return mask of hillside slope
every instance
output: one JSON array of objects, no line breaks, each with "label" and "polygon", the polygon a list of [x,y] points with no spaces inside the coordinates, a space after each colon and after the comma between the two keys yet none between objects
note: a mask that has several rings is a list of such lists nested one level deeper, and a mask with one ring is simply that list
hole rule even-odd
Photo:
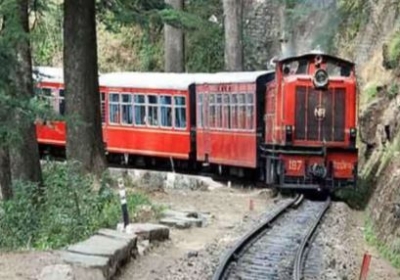
[{"label": "hillside slope", "polygon": [[399,13],[400,1],[386,0],[375,1],[371,0],[352,0],[353,6],[349,6],[348,15],[337,37],[338,54],[356,61],[360,87],[360,144],[361,182],[360,191],[363,197],[359,198],[362,207],[366,207],[368,217],[367,226],[372,230],[374,237],[369,237],[396,266],[400,268],[400,222],[400,161],[399,157],[400,145],[400,123],[399,74],[400,36],[398,32],[399,24]]}]

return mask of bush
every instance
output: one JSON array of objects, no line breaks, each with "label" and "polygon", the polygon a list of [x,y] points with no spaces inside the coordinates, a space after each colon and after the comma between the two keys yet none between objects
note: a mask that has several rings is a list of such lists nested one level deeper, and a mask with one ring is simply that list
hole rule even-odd
[{"label": "bush", "polygon": [[393,67],[395,67],[398,65],[398,61],[400,58],[400,34],[398,33],[396,33],[392,38],[390,41],[388,48],[388,57]]},{"label": "bush", "polygon": [[376,247],[382,256],[386,259],[390,261],[392,265],[396,268],[400,268],[400,239],[396,238],[389,244],[386,244],[383,242],[376,236],[374,227],[372,222],[370,218],[368,217],[365,222],[364,236],[367,242],[372,246]]},{"label": "bush", "polygon": [[[53,249],[77,242],[88,237],[101,227],[115,228],[117,224],[121,219],[121,208],[119,198],[108,185],[108,178],[103,178],[100,183],[100,191],[94,191],[92,178],[79,172],[76,164],[66,163],[68,164],[48,164],[44,169],[44,177],[45,193],[39,204],[35,204],[34,193],[35,186],[20,182],[14,185],[15,196],[11,201],[0,202],[0,206],[3,210],[0,214],[0,248],[11,249],[24,248]],[[129,194],[127,198],[128,207],[131,217],[140,205],[150,205],[148,198],[141,194]]]},{"label": "bush", "polygon": [[378,86],[374,84],[367,86],[364,91],[368,101],[376,97],[376,96],[378,92]]}]

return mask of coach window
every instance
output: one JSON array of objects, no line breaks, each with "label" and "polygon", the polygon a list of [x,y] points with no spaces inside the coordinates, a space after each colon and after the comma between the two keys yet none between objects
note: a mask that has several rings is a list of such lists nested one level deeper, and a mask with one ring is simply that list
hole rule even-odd
[{"label": "coach window", "polygon": [[216,110],[215,127],[217,128],[221,128],[222,126],[222,94],[216,94]]},{"label": "coach window", "polygon": [[334,76],[349,77],[351,73],[351,69],[350,65],[342,64],[334,60],[328,60],[326,63],[326,70],[329,76]]},{"label": "coach window", "polygon": [[232,94],[230,100],[231,114],[230,127],[233,129],[237,129],[238,127],[238,115],[237,98],[237,94]]},{"label": "coach window", "polygon": [[172,127],[172,97],[170,96],[160,96],[160,108],[161,126],[164,127]]},{"label": "coach window", "polygon": [[147,124],[150,126],[158,126],[158,97],[155,95],[148,95],[147,98],[148,111],[147,114]]},{"label": "coach window", "polygon": [[64,89],[60,89],[59,92],[59,102],[58,107],[60,115],[64,115],[65,113],[65,91]]},{"label": "coach window", "polygon": [[245,129],[246,127],[246,105],[245,94],[242,94],[242,93],[238,95],[238,128],[241,129]]},{"label": "coach window", "polygon": [[59,108],[60,110],[59,101],[59,90],[57,89],[51,89],[49,98],[50,104],[54,111],[58,113],[60,113]]},{"label": "coach window", "polygon": [[109,97],[109,122],[114,124],[119,123],[120,112],[119,111],[119,94],[110,94]]},{"label": "coach window", "polygon": [[203,126],[203,118],[204,114],[203,109],[203,94],[199,94],[197,98],[198,99],[197,106],[197,124],[198,128],[202,128]]},{"label": "coach window", "polygon": [[121,97],[121,108],[122,114],[121,123],[127,125],[132,125],[133,123],[133,112],[132,95],[130,94],[122,94]]},{"label": "coach window", "polygon": [[44,102],[46,107],[48,108],[52,107],[53,98],[52,97],[52,90],[47,88],[37,88],[36,94],[38,95],[39,99],[43,101]]},{"label": "coach window", "polygon": [[215,104],[215,94],[210,94],[208,95],[209,107],[209,120],[208,124],[210,128],[214,128],[215,126],[216,107]]},{"label": "coach window", "polygon": [[223,95],[222,114],[223,114],[222,119],[222,127],[225,129],[229,129],[230,127],[230,117],[231,111],[229,99],[229,94],[225,94]]},{"label": "coach window", "polygon": [[186,128],[186,108],[185,97],[183,96],[175,96],[174,99],[175,120],[175,127],[178,128]]},{"label": "coach window", "polygon": [[247,107],[246,114],[247,112],[246,121],[246,128],[250,130],[252,130],[254,127],[254,95],[251,93],[247,93],[246,98]]},{"label": "coach window", "polygon": [[101,92],[103,93],[100,93],[101,101],[101,115],[102,123],[105,123],[106,122],[105,117],[105,93]]},{"label": "coach window", "polygon": [[145,101],[145,96],[143,95],[134,95],[134,103],[135,121],[135,125],[140,126],[145,125],[146,108]]}]

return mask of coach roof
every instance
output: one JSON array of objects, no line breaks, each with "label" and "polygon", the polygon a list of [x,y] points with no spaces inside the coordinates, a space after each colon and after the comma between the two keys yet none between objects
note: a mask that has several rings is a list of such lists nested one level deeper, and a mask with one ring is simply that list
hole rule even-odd
[{"label": "coach roof", "polygon": [[191,84],[201,84],[238,83],[255,82],[259,76],[270,73],[272,71],[259,71],[255,72],[230,72],[208,73],[173,73],[147,72],[148,73],[141,72],[117,72],[105,74],[100,76],[100,85],[108,87],[142,88],[164,89],[187,90]]},{"label": "coach roof", "polygon": [[40,82],[50,82],[63,83],[63,69],[61,68],[52,67],[36,66],[38,67],[33,67],[33,77],[35,81]]}]

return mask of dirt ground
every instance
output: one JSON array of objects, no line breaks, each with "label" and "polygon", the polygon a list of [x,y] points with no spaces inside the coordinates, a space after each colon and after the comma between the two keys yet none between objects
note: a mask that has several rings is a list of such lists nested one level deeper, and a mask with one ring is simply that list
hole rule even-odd
[{"label": "dirt ground", "polygon": [[[260,194],[260,190],[242,190],[234,188],[222,188],[210,191],[194,191],[168,190],[168,194],[157,193],[152,196],[152,201],[169,206],[174,210],[194,210],[204,212],[209,212],[213,217],[208,225],[202,228],[178,229],[172,229],[170,233],[170,241],[162,244],[151,250],[149,254],[130,264],[122,273],[119,280],[144,279],[148,280],[163,279],[191,279],[189,275],[188,278],[174,278],[174,271],[175,266],[181,259],[191,255],[196,255],[205,250],[216,239],[221,238],[245,220],[252,217],[256,217],[265,212],[268,207],[273,208],[274,200],[265,195]],[[249,210],[250,204],[250,200],[253,200],[253,211]],[[193,262],[197,262],[202,257],[200,256],[193,259]]]},{"label": "dirt ground", "polygon": [[[166,204],[177,210],[193,209],[193,210],[209,212],[215,216],[208,227],[201,228],[194,228],[187,230],[171,230],[171,240],[152,249],[149,254],[132,263],[122,271],[119,280],[137,279],[160,280],[175,280],[184,279],[191,280],[210,279],[218,261],[232,244],[258,222],[263,213],[268,212],[277,206],[270,197],[260,194],[260,190],[250,191],[223,188],[209,192],[195,191],[191,192],[179,191],[171,191],[167,194],[157,194],[152,198],[154,202]],[[334,273],[330,273],[332,269],[327,265],[327,269],[320,279],[358,279],[364,253],[368,252],[373,255],[367,280],[400,280],[399,271],[392,267],[388,261],[380,257],[375,248],[370,247],[365,241],[363,234],[364,218],[362,212],[353,211],[343,203],[335,203],[325,224],[324,236],[321,240],[323,253],[331,256],[324,256],[328,264],[333,258],[337,264]],[[250,213],[249,209],[249,199],[254,199],[256,209]],[[335,231],[330,227],[336,227]]]},{"label": "dirt ground", "polygon": [[353,224],[354,231],[354,235],[357,241],[357,245],[358,258],[361,262],[363,258],[364,253],[368,252],[371,256],[370,270],[368,276],[368,280],[400,280],[400,271],[392,266],[389,261],[380,256],[380,255],[376,248],[371,246],[365,242],[363,230],[364,230],[365,213],[357,211],[352,211],[351,220]]},{"label": "dirt ground", "polygon": [[60,257],[57,253],[49,252],[22,252],[10,253],[0,253],[0,280],[36,280],[41,271],[45,266],[55,264],[59,261]]},{"label": "dirt ground", "polygon": [[[141,279],[146,280],[209,280],[218,262],[226,251],[232,245],[272,210],[276,208],[282,200],[272,198],[261,190],[222,187],[209,191],[169,190],[149,194],[154,203],[163,205],[174,210],[192,210],[211,213],[212,217],[208,224],[201,228],[179,229],[171,229],[169,241],[153,245],[149,252],[128,264],[117,276],[117,280]],[[351,211],[345,204],[333,207],[330,220],[325,226],[326,230],[337,237],[329,239],[329,234],[324,233],[326,242],[322,238],[322,244],[330,247],[328,251],[341,265],[351,263],[353,273],[345,278],[332,278],[327,274],[323,279],[358,279],[362,259],[365,252],[369,252],[372,256],[368,280],[400,280],[399,271],[393,268],[389,262],[380,257],[377,251],[366,244],[363,235],[364,218],[362,212]],[[15,253],[0,253],[0,279],[15,280],[35,280],[44,266],[58,263],[59,257],[56,253],[48,252],[19,252]],[[250,211],[250,199],[253,203],[254,209]],[[348,252],[351,251],[351,258],[346,259]],[[334,216],[340,211],[340,218]],[[334,226],[336,230],[328,230]],[[346,222],[346,226],[339,225]]]}]

